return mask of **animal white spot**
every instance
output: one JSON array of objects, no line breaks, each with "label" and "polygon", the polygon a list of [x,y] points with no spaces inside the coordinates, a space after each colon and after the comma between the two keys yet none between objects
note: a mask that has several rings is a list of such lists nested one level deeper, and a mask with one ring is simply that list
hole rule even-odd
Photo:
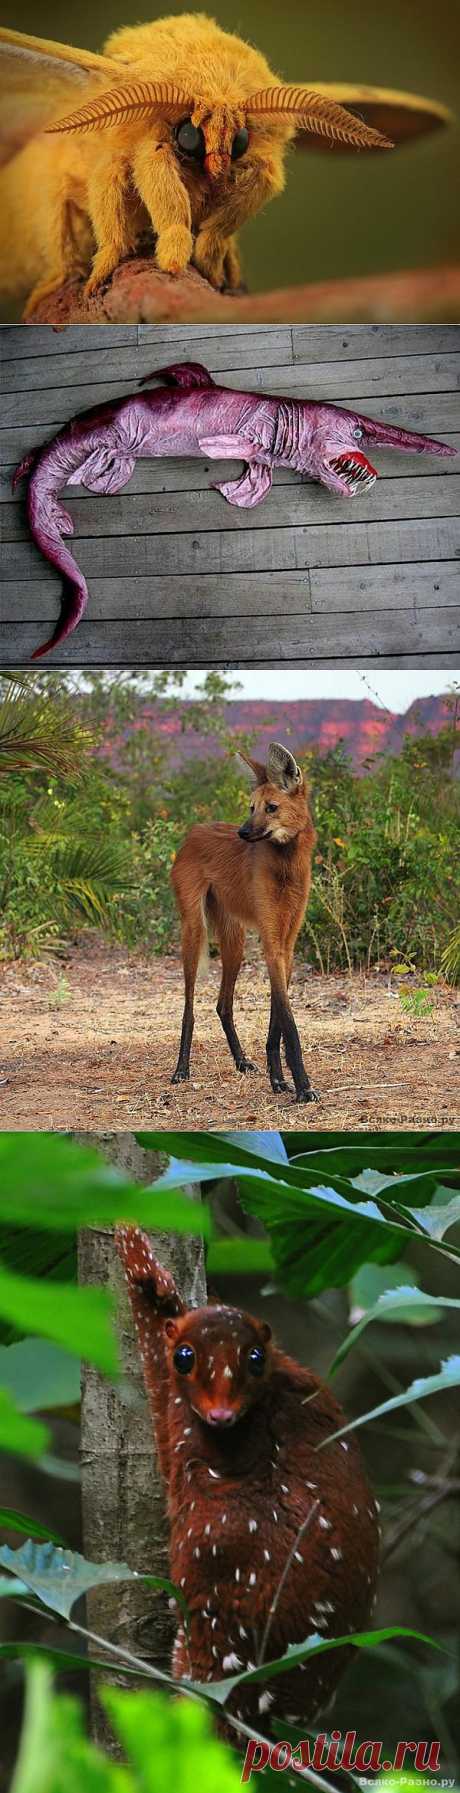
[{"label": "animal white spot", "polygon": [[268,1690],[266,1690],[259,1696],[258,1703],[258,1709],[260,1713],[267,1712],[273,1703],[275,1695]]},{"label": "animal white spot", "polygon": [[223,1371],[223,1377],[226,1379],[232,1379],[232,1370],[230,1366],[226,1364]]},{"label": "animal white spot", "polygon": [[194,1549],[194,1554],[195,1558],[199,1559],[200,1557],[200,1549],[197,1545]]},{"label": "animal white spot", "polygon": [[340,1441],[342,1449],[347,1452],[349,1448],[349,1444],[345,1441],[341,1440],[343,1441]]},{"label": "animal white spot", "polygon": [[257,1520],[251,1519],[248,1523],[248,1528],[250,1533],[253,1533],[257,1531],[258,1527]]},{"label": "animal white spot", "polygon": [[264,1549],[264,1557],[265,1561],[270,1562],[271,1558],[270,1552],[266,1549]]},{"label": "animal white spot", "polygon": [[238,1583],[240,1580],[240,1570],[238,1566],[235,1571],[235,1581]]},{"label": "animal white spot", "polygon": [[209,1536],[211,1531],[211,1527],[209,1523],[205,1526],[204,1530],[204,1534],[205,1536]]},{"label": "animal white spot", "polygon": [[303,1563],[303,1556],[297,1551],[294,1552],[294,1557],[298,1562]]},{"label": "animal white spot", "polygon": [[216,1544],[213,1544],[212,1549],[212,1554],[215,1558],[217,1554],[217,1548]]},{"label": "animal white spot", "polygon": [[278,1523],[278,1514],[276,1509],[273,1509],[273,1517],[276,1523]]},{"label": "animal white spot", "polygon": [[332,1527],[332,1523],[327,1518],[320,1514],[319,1521],[319,1525],[322,1529],[326,1530],[330,1530]]},{"label": "animal white spot", "polygon": [[257,1579],[255,1571],[251,1571],[249,1578],[249,1586],[253,1586],[256,1585],[256,1581]]},{"label": "animal white spot", "polygon": [[246,1639],[248,1634],[244,1627],[245,1626],[240,1625],[239,1628],[239,1634],[241,1638]]},{"label": "animal white spot", "polygon": [[290,1493],[289,1492],[289,1489],[287,1485],[283,1484],[281,1484],[281,1491],[286,1494]]},{"label": "animal white spot", "polygon": [[228,1655],[224,1656],[222,1663],[222,1667],[224,1671],[230,1671],[237,1670],[243,1666],[242,1661],[235,1652],[231,1651]]},{"label": "animal white spot", "polygon": [[221,1479],[219,1472],[214,1471],[212,1468],[208,1468],[208,1473],[211,1478],[216,1479]]},{"label": "animal white spot", "polygon": [[341,1549],[336,1547],[331,1547],[330,1553],[333,1559],[337,1561],[342,1560],[343,1556],[343,1553]]}]

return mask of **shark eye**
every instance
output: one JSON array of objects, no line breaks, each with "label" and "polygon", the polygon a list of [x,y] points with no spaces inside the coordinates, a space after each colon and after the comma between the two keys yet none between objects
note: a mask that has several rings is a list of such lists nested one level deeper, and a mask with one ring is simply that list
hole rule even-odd
[{"label": "shark eye", "polygon": [[198,160],[204,159],[206,146],[204,134],[201,128],[194,125],[191,119],[186,118],[178,124],[174,133],[178,146],[183,153]]},{"label": "shark eye", "polygon": [[253,1376],[258,1377],[262,1376],[265,1366],[266,1358],[264,1349],[260,1346],[255,1346],[250,1352],[248,1358],[248,1369]]},{"label": "shark eye", "polygon": [[233,140],[231,152],[231,160],[237,160],[243,156],[248,147],[249,141],[249,133],[246,127],[242,126],[236,133]]},{"label": "shark eye", "polygon": [[364,430],[361,426],[357,426],[353,432],[354,438],[359,441],[363,438],[364,434]]},{"label": "shark eye", "polygon": [[189,1374],[193,1367],[195,1362],[195,1353],[192,1347],[188,1344],[184,1344],[177,1347],[174,1353],[174,1364],[179,1374],[184,1375]]}]

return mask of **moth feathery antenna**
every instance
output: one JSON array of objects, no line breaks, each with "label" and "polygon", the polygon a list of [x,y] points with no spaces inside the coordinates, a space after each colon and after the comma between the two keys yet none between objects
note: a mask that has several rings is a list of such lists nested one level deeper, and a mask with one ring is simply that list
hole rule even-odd
[{"label": "moth feathery antenna", "polygon": [[86,105],[47,126],[47,133],[84,133],[121,125],[131,121],[149,116],[163,116],[173,122],[191,110],[194,104],[194,98],[170,82],[150,82],[138,80],[104,92],[90,100]]},{"label": "moth feathery antenna", "polygon": [[282,85],[261,90],[244,101],[246,114],[255,116],[279,114],[292,117],[302,129],[338,142],[347,143],[354,147],[390,149],[394,147],[391,140],[375,129],[367,125],[335,100],[315,89],[290,85]]}]

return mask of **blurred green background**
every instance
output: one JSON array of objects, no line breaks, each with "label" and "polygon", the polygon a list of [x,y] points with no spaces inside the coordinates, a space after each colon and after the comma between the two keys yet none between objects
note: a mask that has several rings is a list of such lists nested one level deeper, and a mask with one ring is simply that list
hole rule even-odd
[{"label": "blurred green background", "polygon": [[[427,267],[460,262],[460,208],[459,204],[460,128],[456,125],[429,136],[426,140],[387,156],[332,156],[330,152],[305,154],[291,149],[286,193],[243,231],[245,274],[251,291],[323,279]],[[361,0],[313,0],[285,0],[282,6],[267,5],[265,0],[214,0],[206,10],[224,27],[252,40],[267,56],[275,72],[292,81],[364,81],[419,92],[449,105],[460,120],[460,5],[455,0],[387,0],[384,8],[364,7]],[[39,0],[10,0],[5,23],[19,30],[98,49],[113,28],[194,9],[190,7],[144,0]]]}]

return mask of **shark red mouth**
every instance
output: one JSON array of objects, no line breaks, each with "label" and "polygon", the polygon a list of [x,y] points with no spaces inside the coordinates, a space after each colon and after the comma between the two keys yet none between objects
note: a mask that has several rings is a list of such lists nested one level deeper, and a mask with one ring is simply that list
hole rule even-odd
[{"label": "shark red mouth", "polygon": [[329,458],[329,464],[334,472],[340,479],[350,494],[370,489],[376,481],[377,473],[365,456],[359,451],[353,451]]}]

